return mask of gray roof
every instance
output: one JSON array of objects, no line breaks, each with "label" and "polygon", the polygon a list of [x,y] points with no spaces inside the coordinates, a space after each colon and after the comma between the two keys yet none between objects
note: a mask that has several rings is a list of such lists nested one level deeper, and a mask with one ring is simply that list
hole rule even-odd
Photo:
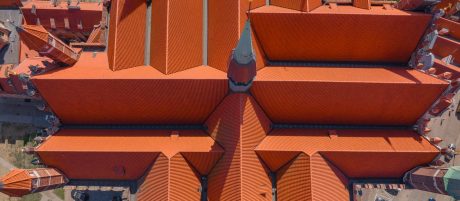
[{"label": "gray roof", "polygon": [[[19,63],[20,47],[20,43],[19,36],[14,26],[20,26],[22,22],[22,16],[21,11],[17,8],[1,8],[0,11],[0,21],[4,22],[6,27],[10,30],[11,30],[10,39],[10,44],[6,47],[0,51],[0,64],[12,64],[16,65]],[[12,23],[8,23],[7,21],[8,20]]]}]

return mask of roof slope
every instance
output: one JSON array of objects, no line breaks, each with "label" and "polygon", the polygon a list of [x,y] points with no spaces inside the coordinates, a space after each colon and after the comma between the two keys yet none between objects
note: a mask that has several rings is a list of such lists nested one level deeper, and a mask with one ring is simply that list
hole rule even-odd
[{"label": "roof slope", "polygon": [[292,152],[304,153],[310,156],[318,153],[336,166],[347,176],[351,178],[400,178],[405,172],[418,165],[431,162],[440,152],[426,140],[413,131],[407,130],[336,130],[332,131],[328,130],[302,129],[275,129],[256,147],[256,151],[268,164],[272,164],[270,168],[277,168],[291,159],[281,160],[273,157],[277,155],[269,154],[271,152],[287,156],[293,157]]},{"label": "roof slope", "polygon": [[106,55],[100,53],[93,58],[92,53],[83,53],[78,63],[71,68],[61,69],[42,75],[34,76],[32,80],[40,93],[63,123],[68,124],[201,124],[225,96],[228,90],[228,84],[224,73],[209,67],[198,67],[170,75],[165,75],[152,67],[144,66],[113,72],[108,68]]},{"label": "roof slope", "polygon": [[[136,180],[140,178],[156,159],[160,153],[169,158],[183,152],[189,154],[185,156],[194,157],[194,154],[201,154],[201,159],[196,165],[194,160],[189,161],[205,173],[211,169],[219,157],[223,150],[217,143],[204,132],[199,130],[183,130],[178,132],[169,130],[72,130],[64,129],[54,135],[38,148],[37,152],[43,162],[49,166],[54,167],[60,170],[70,179],[115,179]],[[80,165],[78,166],[74,165],[77,161]]]},{"label": "roof slope", "polygon": [[258,71],[257,77],[251,89],[252,94],[273,122],[277,123],[300,124],[344,124],[367,125],[412,125],[423,114],[448,86],[446,82],[415,70],[401,68],[373,67],[348,68],[344,67],[279,67],[268,67]]},{"label": "roof slope", "polygon": [[407,12],[395,9],[385,9],[381,7],[374,7],[370,10],[362,9],[351,6],[342,6],[332,9],[328,6],[322,6],[310,12],[303,12],[272,6],[264,6],[251,11],[250,14],[254,30],[269,61],[307,61],[350,62],[373,62],[396,63],[407,63],[430,21],[431,15],[427,14]]}]

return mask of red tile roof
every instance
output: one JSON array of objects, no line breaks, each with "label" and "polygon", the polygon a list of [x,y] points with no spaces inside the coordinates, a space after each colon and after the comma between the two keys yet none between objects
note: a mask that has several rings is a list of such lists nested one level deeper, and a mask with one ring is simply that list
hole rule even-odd
[{"label": "red tile roof", "polygon": [[32,185],[32,181],[30,177],[26,171],[21,169],[13,169],[13,170],[3,177],[0,181],[1,185],[2,183],[2,188],[1,192],[6,194],[10,196],[22,196],[27,194],[30,193]]},{"label": "red tile roof", "polygon": [[33,77],[33,81],[38,90],[63,123],[70,124],[194,124],[202,124],[227,93],[228,87],[225,73],[208,67],[198,67],[170,75],[165,75],[152,67],[144,66],[113,72],[107,66],[107,58],[104,54],[100,53],[93,58],[91,53],[84,53],[76,66]]},{"label": "red tile roof", "polygon": [[442,73],[448,72],[452,74],[452,75],[451,79],[454,80],[460,78],[460,67],[456,66],[452,64],[447,64],[444,62],[438,59],[435,59],[435,61],[433,67],[434,68],[436,69],[436,73],[434,74],[438,75]]},{"label": "red tile roof", "polygon": [[401,177],[403,173],[420,164],[425,164],[431,162],[440,152],[426,140],[421,137],[415,132],[406,130],[337,130],[331,135],[329,130],[299,129],[275,129],[257,146],[256,151],[269,164],[271,168],[279,167],[290,159],[281,160],[275,155],[265,153],[272,152],[282,155],[292,157],[292,152],[302,152],[310,156],[319,153],[325,158],[334,164],[346,175],[351,178],[380,177],[391,177],[396,178]]},{"label": "red tile roof", "polygon": [[[107,53],[84,52],[73,67],[59,69],[33,78],[33,82],[46,101],[64,124],[205,124],[208,133],[198,130],[181,130],[177,136],[172,130],[77,130],[63,129],[39,146],[37,153],[46,165],[61,169],[70,179],[99,179],[138,180],[140,184],[137,196],[138,200],[170,200],[200,199],[200,176],[207,176],[208,200],[272,200],[272,180],[269,173],[276,171],[279,199],[289,200],[303,198],[307,200],[349,200],[348,179],[366,177],[399,178],[407,169],[430,162],[440,151],[412,130],[352,130],[272,129],[272,123],[329,124],[412,125],[447,86],[447,82],[413,70],[383,66],[358,68],[324,67],[294,67],[270,66],[259,71],[250,93],[229,93],[225,63],[239,36],[248,6],[247,2],[209,2],[209,64],[217,69],[206,66],[192,67],[199,53],[190,51],[190,39],[200,38],[200,20],[190,19],[190,24],[184,25],[183,18],[202,15],[184,11],[190,6],[199,10],[201,6],[195,2],[182,3],[162,1],[154,2],[152,23],[161,25],[159,31],[152,30],[152,50],[161,60],[151,60],[159,66],[143,66],[144,40],[132,40],[143,38],[145,27],[145,1],[114,0],[112,4],[110,42]],[[274,55],[287,60],[292,59],[288,54],[313,47],[312,52],[333,56],[326,61],[336,61],[343,58],[342,50],[352,52],[351,61],[406,62],[427,25],[430,16],[374,7],[370,10],[347,6],[340,6],[333,10],[323,5],[308,14],[272,6],[254,9],[250,17],[260,17],[256,35],[261,43],[254,42],[258,56],[258,69],[266,66],[262,60],[263,48],[269,60]],[[309,59],[309,55],[301,51],[298,58]],[[264,0],[255,0],[255,6],[263,6]],[[318,35],[311,45],[312,40],[297,40]],[[289,46],[277,44],[280,40],[287,40]],[[343,37],[348,35],[363,36],[359,41],[354,37]],[[375,47],[376,38],[383,40]],[[325,50],[317,44],[327,44]],[[269,37],[267,31],[277,33]],[[333,42],[346,42],[342,46]],[[184,42],[186,49],[180,49]],[[303,26],[308,23],[314,26]]]},{"label": "red tile roof", "polygon": [[448,35],[457,39],[460,39],[460,23],[448,19],[442,18],[441,18],[437,21],[436,26],[438,31],[439,31],[443,28],[445,28],[449,30]]},{"label": "red tile roof", "polygon": [[150,48],[151,60],[151,66],[166,74],[174,73],[198,66],[203,65],[203,9],[203,2],[199,1],[154,1],[152,4],[152,27]]},{"label": "red tile roof", "polygon": [[439,36],[437,39],[432,51],[435,55],[442,58],[447,56],[452,55],[454,59],[454,62],[456,62],[456,59],[460,58],[460,42],[450,39],[446,37]]},{"label": "red tile roof", "polygon": [[56,170],[51,168],[38,168],[34,169],[14,169],[0,179],[0,192],[4,193],[10,196],[17,197],[21,197],[31,193],[43,191],[61,187],[69,181],[65,178],[62,174]]},{"label": "red tile roof", "polygon": [[206,123],[210,136],[216,140],[223,148],[225,152],[213,170],[208,176],[208,196],[210,200],[240,200],[244,199],[253,200],[271,200],[271,182],[268,176],[268,169],[261,162],[254,151],[254,148],[263,140],[270,128],[270,121],[265,115],[254,99],[249,94],[229,94],[210,116]]},{"label": "red tile roof", "polygon": [[201,196],[201,192],[198,189],[202,188],[200,180],[201,178],[188,163],[186,159],[181,155],[179,154],[169,159],[162,155],[159,156],[149,171],[145,174],[144,182],[140,185],[138,193],[136,197],[139,200],[150,200],[153,198],[160,200],[200,200]]},{"label": "red tile roof", "polygon": [[140,0],[131,0],[127,4],[128,0],[111,0],[110,24],[108,46],[108,55],[110,67],[113,71],[136,67],[144,64],[145,29],[146,23],[145,24],[147,6],[146,5],[146,1]]},{"label": "red tile roof", "polygon": [[343,200],[348,200],[349,198],[347,187],[348,183],[348,179],[332,164],[323,158],[318,154],[314,154],[313,156],[309,156],[303,153],[301,153],[287,164],[283,168],[277,172],[277,187],[278,199],[287,200],[294,200],[300,197],[305,198],[305,200],[332,200],[336,201]]},{"label": "red tile roof", "polygon": [[366,68],[311,67],[268,67],[259,71],[251,89],[253,95],[272,121],[279,123],[302,124],[333,124],[410,125],[415,123],[418,118],[422,115],[446,88],[448,83],[415,70],[399,68],[372,67]]},{"label": "red tile roof", "polygon": [[400,11],[396,9],[386,10],[381,7],[375,7],[369,10],[357,8],[352,6],[339,6],[335,11],[326,6],[322,6],[308,13],[272,6],[265,6],[251,11],[250,15],[254,30],[268,59],[272,61],[300,61],[367,62],[407,63],[420,38],[423,35],[432,15]]},{"label": "red tile roof", "polygon": [[[222,71],[227,72],[228,64],[228,60],[240,37],[242,31],[246,20],[246,13],[249,9],[249,1],[209,1],[208,8],[208,61],[208,65]],[[256,40],[253,40],[254,48],[256,52],[257,68],[259,69],[265,66],[264,58],[262,56],[263,52],[259,44]],[[254,9],[265,5],[265,0],[251,0],[251,8]],[[253,38],[257,38],[254,35]]]},{"label": "red tile roof", "polygon": [[20,28],[23,30],[19,32],[22,41],[31,49],[38,51],[48,44],[49,33],[43,26],[37,25],[24,25]]},{"label": "red tile roof", "polygon": [[[77,32],[86,32],[89,34],[92,30],[94,26],[100,23],[102,16],[102,4],[95,2],[82,2],[79,4],[80,10],[79,8],[77,13],[76,11],[68,8],[66,1],[62,1],[59,5],[55,7],[48,1],[29,1],[21,8],[26,23],[30,25],[36,25],[39,18],[40,24],[47,29],[52,29],[51,23],[51,19],[54,19],[56,29],[65,29],[65,19],[67,18],[69,21],[69,25],[70,31]],[[36,9],[36,14],[32,13],[32,6],[34,5]],[[82,29],[79,28],[80,23],[82,25]]]},{"label": "red tile roof", "polygon": [[317,8],[322,5],[322,1],[320,0],[308,0],[310,1],[304,0],[272,0],[270,3],[270,5],[277,6],[289,9],[301,11],[305,12],[309,12]]},{"label": "red tile roof", "polygon": [[20,29],[19,34],[22,40],[29,48],[38,52],[42,55],[50,58],[57,62],[68,65],[73,65],[78,59],[78,52],[73,49],[65,43],[59,39],[49,33],[43,26],[39,25],[23,25]]},{"label": "red tile roof", "polygon": [[371,178],[399,178],[407,171],[417,166],[431,162],[440,152],[426,140],[422,138],[415,132],[406,130],[332,130],[298,129],[275,129],[269,133],[255,149],[260,157],[277,176],[277,187],[278,199],[292,200],[302,197],[308,200],[349,200],[348,179],[354,178],[358,179]]},{"label": "red tile roof", "polygon": [[352,151],[371,152],[403,152],[401,153],[414,152],[436,153],[439,151],[426,140],[413,131],[407,130],[334,130],[335,136],[331,136],[329,130],[323,129],[274,129],[263,141],[260,145],[257,146],[256,151],[270,150],[277,151],[302,151],[309,155],[319,152],[348,152]]},{"label": "red tile roof", "polygon": [[0,7],[17,7],[22,6],[22,1],[20,0],[3,0],[1,1],[0,2]]},{"label": "red tile roof", "polygon": [[[64,129],[54,135],[38,148],[37,152],[43,162],[49,166],[54,167],[60,170],[70,179],[123,179],[130,180],[139,179],[155,160],[160,152],[169,159],[177,154],[184,152],[184,158],[190,158],[191,165],[196,165],[197,169],[205,173],[211,169],[219,158],[224,150],[211,138],[202,131],[198,130],[184,130],[178,131],[178,137],[171,134],[176,131],[166,130],[80,130]],[[202,156],[201,160],[194,160],[198,155]],[[74,166],[75,162],[79,162],[80,166]]]}]

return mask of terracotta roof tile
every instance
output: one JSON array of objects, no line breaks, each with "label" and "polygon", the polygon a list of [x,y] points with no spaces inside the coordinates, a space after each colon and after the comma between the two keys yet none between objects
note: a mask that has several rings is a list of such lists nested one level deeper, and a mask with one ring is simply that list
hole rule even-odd
[{"label": "terracotta roof tile", "polygon": [[431,15],[406,12],[395,9],[385,10],[380,7],[376,7],[369,10],[356,8],[351,6],[340,6],[334,10],[330,9],[326,6],[319,7],[311,12],[305,13],[273,6],[265,6],[251,11],[251,18],[254,30],[269,61],[291,61],[368,62],[407,63],[420,38],[424,33],[426,27],[431,19]]},{"label": "terracotta roof tile", "polygon": [[314,154],[314,155],[310,157],[311,179],[312,200],[339,201],[349,200],[349,191],[347,188],[348,180],[342,172],[336,167],[331,163],[322,157],[318,154]]},{"label": "terracotta roof tile", "polygon": [[311,11],[317,8],[322,5],[322,1],[320,0],[309,0],[311,1],[303,0],[272,0],[270,3],[270,5],[277,6],[289,9],[296,10],[300,11],[307,12]]},{"label": "terracotta roof tile", "polygon": [[271,184],[270,180],[267,176],[267,168],[262,164],[254,151],[254,147],[261,142],[270,128],[270,122],[261,109],[252,97],[246,94],[230,94],[223,101],[210,116],[206,122],[210,136],[216,140],[224,149],[225,153],[208,176],[208,195],[210,200],[240,200],[246,198],[250,200],[271,199]]},{"label": "terracotta roof tile", "polygon": [[144,61],[145,30],[146,22],[145,24],[147,7],[145,1],[141,0],[131,0],[127,4],[128,0],[111,0],[110,25],[108,47],[109,61],[110,67],[113,71],[125,69],[143,65]]},{"label": "terracotta roof tile", "polygon": [[[79,5],[80,9],[76,12],[70,9],[68,9],[66,1],[62,1],[59,5],[55,7],[51,5],[50,1],[27,1],[21,9],[24,16],[25,22],[30,25],[36,25],[37,19],[40,19],[40,24],[47,29],[52,29],[50,20],[52,17],[55,21],[56,28],[61,29],[65,29],[65,23],[64,19],[67,18],[69,21],[70,30],[76,32],[87,32],[88,35],[94,27],[92,26],[99,24],[101,20],[102,16],[101,12],[102,10],[102,4],[95,2],[92,3],[88,2],[81,2]],[[34,5],[36,9],[36,14],[32,14],[32,5]],[[81,24],[83,29],[77,28]]]},{"label": "terracotta roof tile", "polygon": [[225,96],[228,90],[228,85],[225,73],[209,67],[198,67],[170,75],[166,75],[149,66],[141,66],[136,68],[113,72],[107,66],[106,56],[102,53],[93,58],[91,53],[84,53],[79,61],[75,66],[50,72],[46,74],[33,77],[33,81],[41,95],[45,98],[52,109],[64,123],[69,124],[199,124],[204,122],[209,115]]},{"label": "terracotta roof tile", "polygon": [[257,78],[254,82],[251,91],[255,98],[273,122],[278,123],[301,124],[331,124],[412,125],[422,115],[446,88],[448,83],[415,70],[387,68],[383,67],[355,68],[323,67],[266,67],[258,72]]},{"label": "terracotta roof tile", "polygon": [[151,42],[150,46],[151,50],[151,65],[160,71],[166,74],[170,74],[186,70],[203,64],[203,10],[203,4],[199,1],[154,1],[152,7],[152,27],[151,38]]},{"label": "terracotta roof tile", "polygon": [[452,58],[460,58],[460,42],[441,36],[438,36],[435,44],[432,50],[432,53],[441,58],[451,55],[454,57]]},{"label": "terracotta roof tile", "polygon": [[[261,153],[273,151],[277,153],[285,151],[295,152],[300,151],[305,153],[310,156],[319,153],[335,165],[348,176],[352,178],[377,177],[391,177],[396,178],[402,176],[402,174],[415,166],[431,162],[440,152],[426,140],[421,137],[415,132],[407,130],[339,130],[335,131],[337,136],[332,138],[331,137],[328,130],[302,129],[275,129],[255,148],[256,152],[262,151]],[[279,160],[269,155],[265,155],[264,160],[273,161]],[[359,162],[360,166],[356,166]]]},{"label": "terracotta roof tile", "polygon": [[447,34],[457,39],[460,39],[460,23],[445,18],[441,18],[437,21],[436,26],[438,31],[442,29],[442,28],[446,28],[450,31]]},{"label": "terracotta roof tile", "polygon": [[460,78],[460,67],[456,66],[452,64],[447,64],[442,61],[438,59],[435,59],[435,61],[433,67],[434,68],[436,69],[436,73],[434,73],[438,75],[445,72],[449,72],[453,74],[452,75],[451,79],[454,80]]},{"label": "terracotta roof tile", "polygon": [[275,129],[257,146],[256,151],[260,150],[285,151],[302,151],[310,155],[318,152],[327,151],[338,151],[385,152],[424,152],[429,153],[438,152],[436,148],[413,131],[407,130],[336,130],[337,135],[336,139],[329,136],[329,130],[323,129]]},{"label": "terracotta roof tile", "polygon": [[[249,1],[242,0],[234,1],[214,1],[209,1],[208,8],[208,65],[222,71],[227,72],[228,68],[228,60],[239,39],[248,15],[246,13],[249,9]],[[254,49],[256,52],[257,68],[260,69],[265,66],[265,62],[263,56],[262,57],[263,52],[257,40],[253,40]],[[254,0],[250,2],[252,9],[264,6],[265,4],[265,0]],[[255,38],[254,34],[252,38]]]},{"label": "terracotta roof tile", "polygon": [[[196,153],[201,153],[202,159],[206,165],[213,165],[223,151],[221,147],[215,143],[213,139],[206,135],[203,131],[197,130],[181,130],[178,137],[171,137],[171,131],[165,130],[68,130],[64,129],[51,137],[37,149],[37,152],[43,162],[62,171],[69,179],[119,179],[130,180],[139,179],[157,157],[161,153],[169,159],[181,152],[185,152],[192,156]],[[204,171],[208,171],[212,167],[207,167],[192,160],[190,165],[195,165]],[[75,161],[82,165],[75,166]]]}]

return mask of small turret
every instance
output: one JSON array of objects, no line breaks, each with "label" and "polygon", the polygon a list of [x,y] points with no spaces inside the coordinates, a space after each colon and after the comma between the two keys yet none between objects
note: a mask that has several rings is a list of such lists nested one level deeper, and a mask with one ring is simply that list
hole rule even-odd
[{"label": "small turret", "polygon": [[228,74],[230,89],[235,92],[243,92],[247,91],[250,87],[256,75],[256,60],[254,50],[252,45],[252,41],[250,20],[247,20],[239,41],[236,48],[233,51],[229,63]]}]

